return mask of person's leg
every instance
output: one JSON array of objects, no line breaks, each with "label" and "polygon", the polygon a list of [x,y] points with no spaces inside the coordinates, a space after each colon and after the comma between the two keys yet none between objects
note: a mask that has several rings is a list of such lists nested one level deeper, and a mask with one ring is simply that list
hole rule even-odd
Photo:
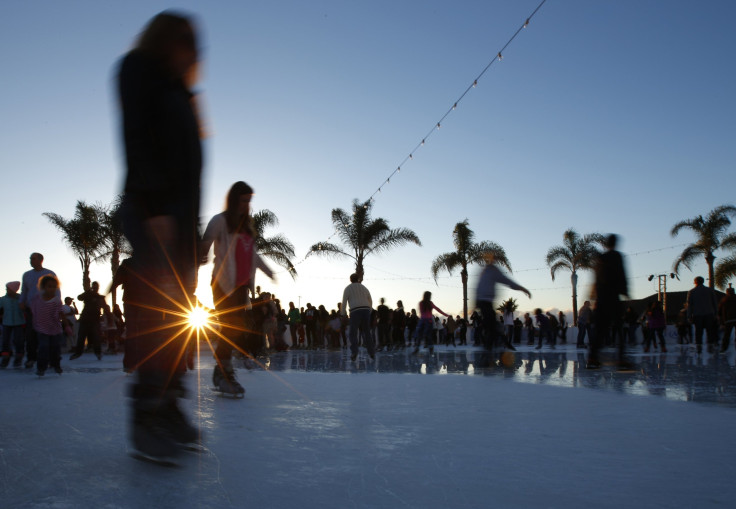
[{"label": "person's leg", "polygon": [[291,348],[296,348],[298,345],[297,329],[297,325],[293,323],[289,325],[289,330],[291,341]]},{"label": "person's leg", "polygon": [[80,320],[79,325],[76,344],[72,354],[70,357],[70,360],[76,359],[82,355],[84,351],[85,340],[89,335],[89,330],[90,326],[87,320]]},{"label": "person's leg", "polygon": [[664,328],[658,328],[656,332],[659,338],[661,352],[667,352],[666,345],[665,341]]},{"label": "person's leg", "polygon": [[486,350],[492,350],[496,343],[497,335],[497,321],[495,313],[493,309],[493,303],[485,301],[480,301],[478,304],[483,321],[483,344]]},{"label": "person's leg", "polygon": [[92,324],[88,341],[90,342],[94,352],[98,359],[101,359],[102,353],[101,347],[102,341],[102,334],[100,324],[97,320],[96,323]]},{"label": "person's leg", "polygon": [[13,367],[18,367],[22,365],[22,360],[24,356],[25,350],[25,332],[23,327],[18,326],[13,328],[13,334],[14,352]]},{"label": "person's leg", "polygon": [[358,314],[358,311],[351,311],[349,319],[349,335],[351,354],[354,360],[357,356],[359,351],[358,338],[358,331],[360,322]]},{"label": "person's leg", "polygon": [[363,334],[364,345],[370,357],[373,358],[375,355],[375,346],[373,336],[370,332],[370,319],[371,309],[358,310],[360,323],[360,328]]},{"label": "person's leg", "polygon": [[235,378],[232,362],[233,348],[243,349],[242,339],[246,328],[244,311],[247,288],[243,286],[236,289],[229,295],[225,295],[218,285],[214,284],[212,288],[215,305],[221,327],[221,335],[218,339],[214,355],[216,363],[213,369],[213,383],[216,388],[229,394],[242,395],[245,391]]},{"label": "person's leg", "polygon": [[712,352],[714,347],[718,344],[718,323],[715,315],[708,315],[706,318],[706,325],[705,323],[708,346],[708,351]]},{"label": "person's leg", "polygon": [[126,314],[128,330],[127,336],[136,338],[136,357],[130,361],[136,366],[134,383],[130,386],[131,406],[130,437],[134,447],[142,453],[158,457],[173,456],[181,450],[177,444],[195,441],[199,436],[199,430],[189,424],[177,404],[178,398],[186,396],[182,378],[186,370],[184,351],[188,334],[181,330],[181,312],[188,309],[195,300],[194,293],[196,286],[196,218],[181,211],[175,211],[171,244],[163,244],[149,232],[147,219],[139,204],[125,196],[121,209],[124,232],[131,244],[134,254],[130,280],[126,282]]},{"label": "person's leg", "polygon": [[66,337],[62,334],[58,334],[50,337],[49,352],[49,364],[56,372],[60,374],[61,372],[60,362],[61,358],[61,346]]},{"label": "person's leg", "polygon": [[584,340],[586,328],[587,326],[579,323],[578,325],[577,338],[577,348],[583,348],[584,346]]},{"label": "person's leg", "polygon": [[702,339],[703,333],[705,326],[705,317],[701,316],[693,316],[693,323],[695,327],[695,338],[694,338],[696,345],[698,353],[702,352]]},{"label": "person's leg", "polygon": [[49,358],[50,340],[51,338],[48,334],[38,333],[37,336],[38,345],[37,354],[37,374],[43,375],[48,367]]},{"label": "person's leg", "polygon": [[588,367],[593,368],[600,367],[600,350],[606,342],[610,325],[610,319],[604,309],[600,309],[602,308],[600,301],[594,311],[594,317],[595,329],[589,337],[589,348]]},{"label": "person's leg", "polygon": [[25,365],[26,368],[31,368],[36,361],[38,344],[37,346],[37,333],[33,327],[33,322],[32,313],[29,308],[26,308],[25,315],[26,322],[25,333],[25,350],[27,361]]}]

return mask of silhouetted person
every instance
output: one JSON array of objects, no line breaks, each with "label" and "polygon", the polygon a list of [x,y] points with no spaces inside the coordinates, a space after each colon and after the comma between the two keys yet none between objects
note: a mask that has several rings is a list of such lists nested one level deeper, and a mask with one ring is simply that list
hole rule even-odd
[{"label": "silhouetted person", "polygon": [[[596,369],[600,367],[599,350],[607,342],[613,326],[618,327],[622,314],[620,299],[620,295],[629,296],[622,254],[616,250],[617,237],[614,233],[605,238],[604,245],[606,251],[598,256],[595,266],[595,274],[594,293],[596,301],[596,306],[594,311],[595,333],[592,339],[587,368]],[[625,360],[625,347],[626,341],[619,341],[618,366],[620,370],[630,369],[631,365]]]},{"label": "silhouetted person", "polygon": [[402,348],[405,346],[404,339],[404,332],[406,325],[406,315],[404,311],[402,300],[398,300],[396,304],[397,308],[393,312],[391,320],[392,324],[392,344],[394,348]]},{"label": "silhouetted person", "polygon": [[341,306],[341,311],[343,315],[347,315],[347,309],[346,305],[349,305],[350,311],[349,333],[351,353],[351,360],[356,361],[359,349],[358,338],[358,333],[359,329],[363,339],[363,343],[366,348],[372,360],[375,356],[375,348],[372,333],[371,335],[370,323],[372,307],[372,298],[369,291],[361,282],[358,274],[352,274],[350,277],[350,283],[344,290]]},{"label": "silhouetted person", "polygon": [[655,351],[657,347],[657,338],[659,338],[661,352],[667,352],[664,333],[666,326],[666,321],[661,302],[655,300],[651,305],[647,313],[647,323],[648,333],[645,338],[644,347],[644,352],[646,353],[650,351],[650,344],[653,344]]},{"label": "silhouetted person", "polygon": [[731,334],[736,326],[736,295],[733,287],[726,288],[726,294],[719,303],[719,317],[721,324],[724,328],[724,332],[722,340],[721,349],[722,353],[727,351],[729,347]]},{"label": "silhouetted person", "polygon": [[26,326],[25,333],[26,368],[32,368],[36,361],[38,344],[37,341],[37,332],[34,325],[33,318],[33,312],[29,305],[30,301],[39,293],[39,282],[43,276],[48,275],[56,276],[52,270],[43,267],[44,256],[40,253],[35,252],[30,255],[30,264],[33,268],[23,274],[22,279],[21,293],[19,299],[19,306],[24,313]]},{"label": "silhouetted person", "polygon": [[126,304],[128,336],[136,338],[136,380],[131,388],[132,408],[130,435],[133,445],[141,454],[155,458],[174,456],[180,449],[177,443],[195,441],[200,431],[189,424],[177,404],[177,399],[186,393],[180,378],[186,370],[183,352],[187,335],[179,332],[181,320],[193,307],[196,284],[198,232],[202,159],[199,123],[191,90],[196,74],[198,55],[197,42],[192,20],[178,14],[163,12],[152,19],[139,37],[135,46],[122,60],[118,75],[119,97],[122,113],[122,126],[127,170],[121,212],[123,230],[133,249],[132,277],[125,290],[130,299]]},{"label": "silhouetted person", "polygon": [[592,310],[590,306],[590,301],[586,300],[580,309],[578,315],[578,324],[577,345],[576,343],[577,348],[585,348],[585,337],[587,333],[589,345],[592,341]]},{"label": "silhouetted person", "polygon": [[698,354],[702,352],[702,341],[703,331],[706,330],[708,349],[710,352],[716,342],[717,344],[717,323],[716,318],[718,307],[715,292],[708,287],[704,286],[704,278],[698,276],[694,280],[695,287],[690,290],[687,295],[687,305],[688,315],[695,327],[695,339]]},{"label": "silhouetted person", "polygon": [[388,349],[389,343],[390,324],[389,317],[389,309],[385,304],[385,299],[381,297],[379,301],[380,303],[376,309],[378,321],[378,352],[385,348]]},{"label": "silhouetted person", "polygon": [[105,304],[103,297],[99,294],[99,283],[95,281],[92,284],[90,289],[84,292],[76,298],[85,304],[79,318],[79,328],[74,353],[70,356],[70,360],[74,360],[80,357],[84,352],[85,339],[93,350],[99,361],[102,357],[101,348],[101,330],[100,319],[101,313]]}]

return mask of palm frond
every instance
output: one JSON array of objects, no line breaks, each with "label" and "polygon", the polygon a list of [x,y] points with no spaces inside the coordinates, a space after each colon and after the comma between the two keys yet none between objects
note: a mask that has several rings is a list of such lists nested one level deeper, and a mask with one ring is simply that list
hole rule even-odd
[{"label": "palm frond", "polygon": [[504,268],[511,272],[512,270],[510,262],[503,247],[496,243],[489,241],[483,241],[472,245],[471,246],[468,255],[468,263],[475,264],[483,264],[487,255],[492,253],[496,265]]},{"label": "palm frond", "polygon": [[729,255],[729,256],[722,258],[717,264],[715,268],[715,285],[719,288],[725,290],[727,283],[731,280],[736,279],[736,255]]},{"label": "palm frond", "polygon": [[445,253],[438,256],[433,260],[430,271],[436,283],[440,270],[445,269],[451,275],[454,270],[462,266],[462,260],[457,252],[453,252],[449,253]]},{"label": "palm frond", "polygon": [[691,270],[691,265],[696,258],[705,254],[702,248],[694,244],[691,244],[685,248],[676,260],[673,266],[673,271],[677,274],[679,274],[680,266],[683,266],[689,270]]},{"label": "palm frond", "polygon": [[305,256],[305,258],[314,255],[330,257],[339,257],[343,256],[355,259],[355,256],[348,253],[343,250],[338,246],[334,244],[324,242],[320,242],[311,246],[309,250]]},{"label": "palm frond", "polygon": [[417,235],[412,230],[405,228],[396,228],[396,229],[380,232],[370,239],[370,243],[366,243],[365,254],[376,253],[386,251],[403,245],[409,243],[413,243],[421,247],[421,242]]},{"label": "palm frond", "polygon": [[271,211],[267,209],[262,209],[252,215],[252,224],[255,231],[258,236],[263,236],[266,229],[270,227],[276,227],[279,223],[277,216]]}]

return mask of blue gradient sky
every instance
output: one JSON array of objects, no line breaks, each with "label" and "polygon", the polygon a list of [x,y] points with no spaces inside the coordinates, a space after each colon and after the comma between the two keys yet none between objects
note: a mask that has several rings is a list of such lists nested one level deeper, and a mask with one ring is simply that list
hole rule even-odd
[{"label": "blue gradient sky", "polygon": [[[506,249],[517,280],[533,292],[533,300],[512,292],[523,308],[571,308],[568,274],[552,282],[543,260],[549,247],[561,243],[564,229],[621,233],[633,297],[642,298],[657,291],[647,275],[668,272],[682,245],[694,239],[686,233],[672,240],[668,232],[674,223],[733,201],[736,146],[736,69],[734,63],[736,3],[728,1],[618,1],[550,0],[427,143],[377,197],[373,213],[418,233],[424,247],[408,246],[366,260],[366,282],[374,297],[414,306],[425,290],[433,291],[437,305],[453,314],[462,311],[460,275],[431,280],[428,271],[433,257],[451,250],[453,224],[467,218],[478,239],[497,242]],[[221,209],[226,191],[235,180],[246,180],[256,189],[253,208],[270,208],[281,220],[280,230],[295,244],[300,261],[310,245],[331,235],[330,210],[370,196],[473,80],[538,4],[538,0],[468,1],[179,2],[176,6],[200,16],[205,53],[201,89],[208,132],[202,215],[205,222]],[[20,279],[32,251],[41,251],[62,280],[63,294],[75,295],[82,290],[79,263],[41,212],[50,211],[71,217],[76,200],[110,202],[119,191],[123,172],[114,86],[115,65],[148,19],[171,4],[155,1],[104,2],[96,1],[51,2],[6,0],[0,4],[0,167],[3,177],[1,282]],[[286,301],[324,303],[330,310],[339,299],[353,267],[352,262],[310,258],[298,265],[300,276],[295,284],[283,272],[275,289],[263,275],[256,281]],[[669,281],[669,290],[689,289],[693,275],[707,275],[702,262],[678,281]],[[105,286],[110,280],[108,265],[95,265],[91,275]],[[581,275],[579,292],[586,296],[591,278]],[[206,284],[211,265],[204,268],[200,279]],[[478,269],[471,271],[471,293]]]}]

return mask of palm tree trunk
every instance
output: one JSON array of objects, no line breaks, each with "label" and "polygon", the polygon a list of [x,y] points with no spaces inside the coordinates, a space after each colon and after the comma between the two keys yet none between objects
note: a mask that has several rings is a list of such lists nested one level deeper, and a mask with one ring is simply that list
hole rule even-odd
[{"label": "palm tree trunk", "polygon": [[89,290],[91,286],[91,280],[90,282],[89,272],[90,262],[84,257],[80,256],[79,258],[83,273],[83,291],[85,292]]},{"label": "palm tree trunk", "polygon": [[577,327],[578,317],[577,292],[577,286],[578,276],[574,270],[571,275],[572,293],[573,317],[573,326]]},{"label": "palm tree trunk", "polygon": [[715,289],[714,268],[714,262],[716,257],[710,252],[705,256],[708,267],[708,274],[709,282],[708,284],[711,289]]},{"label": "palm tree trunk", "polygon": [[467,286],[468,276],[467,269],[463,268],[461,272],[461,276],[463,292],[463,316],[467,323],[468,315],[468,307]]}]

